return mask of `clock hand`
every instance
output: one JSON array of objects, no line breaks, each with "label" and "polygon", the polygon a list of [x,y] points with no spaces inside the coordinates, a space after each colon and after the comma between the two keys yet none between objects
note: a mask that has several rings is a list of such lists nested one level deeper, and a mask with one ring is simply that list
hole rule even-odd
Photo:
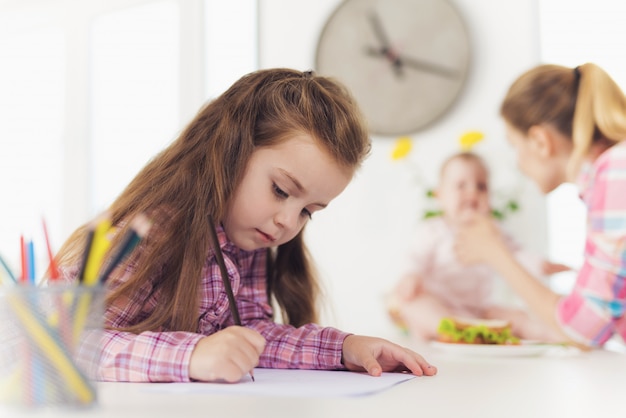
[{"label": "clock hand", "polygon": [[383,50],[388,49],[390,44],[389,40],[383,27],[379,15],[373,10],[369,15],[369,20],[374,32],[380,43]]},{"label": "clock hand", "polygon": [[401,64],[394,50],[391,48],[390,43],[379,16],[374,9],[369,15],[369,20],[375,35],[378,39],[381,45],[381,49],[371,51],[372,47],[368,52],[372,55],[383,55],[392,65],[397,76],[402,76],[402,71]]},{"label": "clock hand", "polygon": [[456,78],[460,75],[457,71],[432,63],[428,62],[418,59],[401,55],[399,55],[398,58],[401,63],[400,65],[416,69],[416,70],[429,72],[435,74],[448,78]]},{"label": "clock hand", "polygon": [[373,56],[383,56],[390,61],[399,75],[402,75],[402,67],[409,67],[421,71],[423,71],[449,78],[457,78],[459,74],[457,71],[432,63],[427,62],[423,60],[396,54],[392,51],[390,52],[384,49],[377,49],[370,46],[366,48],[366,54]]}]

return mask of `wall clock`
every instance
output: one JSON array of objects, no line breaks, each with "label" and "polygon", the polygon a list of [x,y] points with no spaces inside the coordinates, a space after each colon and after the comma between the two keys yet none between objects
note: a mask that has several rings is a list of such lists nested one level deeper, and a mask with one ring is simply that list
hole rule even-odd
[{"label": "wall clock", "polygon": [[318,41],[316,56],[316,71],[322,75],[332,76],[342,82],[351,90],[367,119],[372,133],[385,136],[407,135],[424,128],[443,115],[457,99],[466,81],[470,63],[470,44],[467,28],[458,10],[448,0],[344,0],[331,15],[324,26]]}]

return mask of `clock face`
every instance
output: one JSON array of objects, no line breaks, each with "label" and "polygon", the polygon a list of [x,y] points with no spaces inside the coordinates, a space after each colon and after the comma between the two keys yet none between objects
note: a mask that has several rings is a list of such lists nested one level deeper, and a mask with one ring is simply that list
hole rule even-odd
[{"label": "clock face", "polygon": [[371,132],[382,135],[399,135],[412,133],[428,125],[446,112],[457,98],[466,80],[470,58],[470,47],[467,31],[459,12],[446,0],[344,0],[331,16],[322,31],[318,44],[316,56],[316,71],[320,74],[336,78],[349,88],[356,99],[367,119]]}]

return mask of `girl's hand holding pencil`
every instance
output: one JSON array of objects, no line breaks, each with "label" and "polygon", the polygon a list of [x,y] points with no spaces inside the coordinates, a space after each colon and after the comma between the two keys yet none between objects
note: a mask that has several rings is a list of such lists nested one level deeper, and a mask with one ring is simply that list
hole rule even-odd
[{"label": "girl's hand holding pencil", "polygon": [[258,365],[260,356],[265,346],[265,338],[255,330],[239,326],[231,326],[209,336],[202,338],[196,345],[191,355],[189,367],[189,375],[191,379],[202,381],[215,381],[238,382],[255,367]]}]

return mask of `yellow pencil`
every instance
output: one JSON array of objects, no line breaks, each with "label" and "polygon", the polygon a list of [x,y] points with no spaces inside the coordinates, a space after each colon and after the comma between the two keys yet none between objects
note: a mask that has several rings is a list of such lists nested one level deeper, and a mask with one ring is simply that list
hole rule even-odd
[{"label": "yellow pencil", "polygon": [[[111,229],[111,222],[107,217],[98,222],[93,231],[93,235],[88,240],[88,245],[85,251],[87,255],[84,266],[84,274],[79,278],[80,284],[87,287],[91,287],[97,284],[98,273],[102,265],[102,261],[110,246],[111,242],[107,235]],[[84,291],[78,298],[73,309],[73,324],[72,333],[74,343],[78,343],[87,320],[92,302],[92,292],[88,291]]]},{"label": "yellow pencil", "polygon": [[89,252],[83,279],[81,284],[88,285],[94,285],[95,283],[105,255],[110,246],[111,242],[107,235],[111,228],[111,222],[109,219],[105,219],[99,222],[94,231],[93,241],[91,246],[88,250]]}]

